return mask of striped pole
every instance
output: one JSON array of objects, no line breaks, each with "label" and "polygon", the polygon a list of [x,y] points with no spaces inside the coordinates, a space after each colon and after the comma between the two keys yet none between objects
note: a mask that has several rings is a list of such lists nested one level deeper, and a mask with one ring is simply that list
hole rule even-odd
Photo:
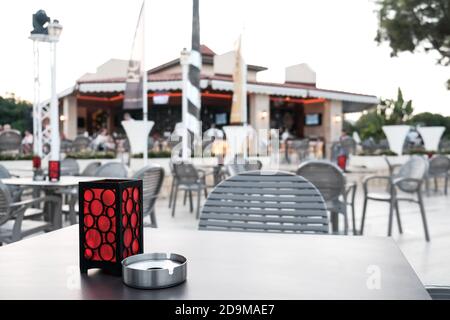
[{"label": "striped pole", "polygon": [[186,86],[187,110],[185,124],[190,136],[194,138],[194,143],[202,135],[201,120],[201,105],[200,72],[202,64],[202,60],[200,50],[200,32],[199,9],[199,0],[193,0],[193,9],[192,32],[192,46],[189,59],[188,78]]}]

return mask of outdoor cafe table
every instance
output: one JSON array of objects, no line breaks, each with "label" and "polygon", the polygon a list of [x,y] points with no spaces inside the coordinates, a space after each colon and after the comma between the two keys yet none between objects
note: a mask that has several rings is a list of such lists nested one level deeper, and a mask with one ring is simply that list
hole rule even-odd
[{"label": "outdoor cafe table", "polygon": [[[70,188],[77,187],[79,182],[89,181],[102,179],[98,177],[72,176],[61,176],[59,181],[55,182],[51,182],[48,180],[40,181],[36,181],[32,179],[32,177],[15,178],[11,178],[1,179],[2,183],[6,185],[11,185],[23,187],[36,187],[44,191],[45,195],[47,196],[51,195],[63,198],[59,191]],[[58,229],[62,227],[62,215],[55,216],[55,223],[54,228]],[[53,207],[48,204],[49,208],[48,216],[52,219],[56,211]]]},{"label": "outdoor cafe table", "polygon": [[271,234],[189,230],[155,229],[145,228],[144,239],[144,252],[168,252],[182,254],[187,258],[187,281],[179,286],[157,290],[139,290],[125,286],[120,278],[108,275],[98,270],[89,270],[88,275],[79,275],[78,226],[72,226],[5,246],[0,247],[0,299],[215,299],[413,299],[430,299],[426,290],[394,241],[390,238],[352,237],[325,235]]}]

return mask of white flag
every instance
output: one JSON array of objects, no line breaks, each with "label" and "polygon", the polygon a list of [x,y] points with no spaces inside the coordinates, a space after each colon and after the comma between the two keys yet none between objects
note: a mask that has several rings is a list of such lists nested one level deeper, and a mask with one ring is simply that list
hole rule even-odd
[{"label": "white flag", "polygon": [[123,109],[143,109],[143,96],[144,84],[146,80],[144,61],[144,18],[145,2],[144,0],[140,12],[133,42],[131,56],[128,67],[126,79],[126,83]]}]

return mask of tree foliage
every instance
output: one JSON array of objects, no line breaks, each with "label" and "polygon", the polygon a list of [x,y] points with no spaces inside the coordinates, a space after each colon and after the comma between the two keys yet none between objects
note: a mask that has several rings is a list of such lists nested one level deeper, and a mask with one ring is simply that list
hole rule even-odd
[{"label": "tree foliage", "polygon": [[404,100],[401,89],[399,87],[396,99],[387,99],[381,100],[379,105],[375,109],[364,114],[359,118],[355,125],[355,128],[358,132],[361,138],[364,139],[371,137],[377,140],[385,138],[382,128],[385,125],[394,125],[403,124],[409,122],[412,116],[413,111],[412,102],[411,100],[407,101]]},{"label": "tree foliage", "polygon": [[444,135],[446,138],[450,138],[450,117],[446,117],[440,114],[434,114],[429,112],[425,112],[413,116],[410,121],[411,126],[412,125],[421,126],[442,126],[446,128]]},{"label": "tree foliage", "polygon": [[10,124],[13,129],[16,129],[22,132],[26,130],[32,131],[32,106],[29,102],[17,99],[13,96],[9,97],[4,97],[0,96],[0,125]]},{"label": "tree foliage", "polygon": [[438,52],[440,56],[438,62],[443,65],[450,65],[450,0],[378,0],[379,14],[379,27],[376,39],[379,43],[387,41],[392,49],[392,55],[395,56],[400,52],[408,51],[413,52],[422,47],[426,51],[433,50]]}]

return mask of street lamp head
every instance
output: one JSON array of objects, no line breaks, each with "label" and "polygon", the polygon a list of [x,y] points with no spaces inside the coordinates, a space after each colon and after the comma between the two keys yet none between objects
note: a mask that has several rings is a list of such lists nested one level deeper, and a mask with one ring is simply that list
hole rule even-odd
[{"label": "street lamp head", "polygon": [[34,14],[32,16],[32,24],[34,29],[31,32],[32,35],[36,34],[37,35],[47,35],[48,33],[48,29],[45,25],[50,22],[50,16],[49,18],[44,10],[39,10]]},{"label": "street lamp head", "polygon": [[55,19],[53,22],[49,23],[48,26],[48,33],[49,37],[52,42],[56,42],[59,41],[59,38],[63,28],[59,21]]}]

